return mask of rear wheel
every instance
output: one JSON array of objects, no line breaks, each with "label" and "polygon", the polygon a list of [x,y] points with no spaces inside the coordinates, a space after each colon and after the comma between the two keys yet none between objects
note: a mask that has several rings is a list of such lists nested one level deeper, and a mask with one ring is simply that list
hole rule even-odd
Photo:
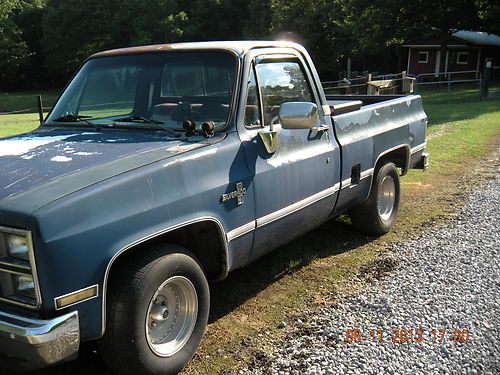
[{"label": "rear wheel", "polygon": [[104,359],[115,373],[136,374],[174,374],[180,371],[193,356],[201,340],[207,324],[209,309],[209,287],[203,271],[194,258],[184,248],[169,246],[165,248],[152,250],[147,255],[128,259],[113,274],[110,284],[106,333],[99,343],[99,349]]},{"label": "rear wheel", "polygon": [[393,162],[387,162],[376,170],[370,194],[367,200],[351,208],[349,212],[352,222],[357,229],[363,232],[371,234],[380,235],[387,233],[393,225],[396,219],[399,208],[400,192],[399,173]]}]

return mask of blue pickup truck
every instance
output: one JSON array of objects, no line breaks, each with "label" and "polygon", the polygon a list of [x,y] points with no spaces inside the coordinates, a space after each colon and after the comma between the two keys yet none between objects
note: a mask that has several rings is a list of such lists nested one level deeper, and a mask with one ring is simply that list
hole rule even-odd
[{"label": "blue pickup truck", "polygon": [[397,216],[400,196],[399,177],[413,168],[426,169],[425,139],[427,119],[420,96],[326,96],[310,57],[302,46],[288,42],[246,41],[167,44],[105,51],[89,57],[74,76],[40,127],[32,132],[0,140],[0,366],[18,369],[33,369],[76,358],[81,343],[96,340],[101,356],[115,372],[123,374],[177,373],[195,353],[205,331],[210,306],[208,281],[226,278],[228,272],[245,265],[343,212],[349,214],[356,229],[379,236],[389,231]]}]

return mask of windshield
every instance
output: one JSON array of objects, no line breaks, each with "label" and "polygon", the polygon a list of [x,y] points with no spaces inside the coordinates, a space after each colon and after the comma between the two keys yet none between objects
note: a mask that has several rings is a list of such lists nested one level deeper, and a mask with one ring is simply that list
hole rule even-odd
[{"label": "windshield", "polygon": [[236,59],[228,53],[220,52],[170,52],[160,53],[115,56],[90,59],[81,69],[64,92],[46,121],[46,125],[71,125],[71,123],[80,123],[84,126],[103,126],[124,127],[132,125],[146,128],[157,127],[175,129],[182,129],[182,124],[186,119],[194,122],[199,130],[203,122],[213,121],[216,130],[225,127],[229,112],[236,69]]}]

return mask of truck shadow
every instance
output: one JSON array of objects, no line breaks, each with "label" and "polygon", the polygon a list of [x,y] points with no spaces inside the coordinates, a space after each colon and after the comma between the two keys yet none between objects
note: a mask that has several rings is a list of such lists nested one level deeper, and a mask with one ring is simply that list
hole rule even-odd
[{"label": "truck shadow", "polygon": [[[213,323],[230,313],[263,290],[283,277],[296,272],[315,260],[347,252],[374,240],[375,238],[362,235],[344,221],[338,219],[334,219],[272,252],[258,260],[243,268],[231,272],[227,278],[222,281],[211,284],[211,308],[209,323]],[[111,372],[100,358],[94,344],[82,345],[78,359],[64,364],[29,373],[35,375],[89,374],[111,375]]]},{"label": "truck shadow", "polygon": [[309,264],[314,260],[336,255],[355,249],[375,239],[375,237],[368,237],[357,232],[352,225],[338,219],[333,219],[259,259],[245,267],[231,272],[226,279],[211,285],[211,311],[209,319],[209,323],[215,322],[252,298],[272,284],[287,275],[292,274]]}]

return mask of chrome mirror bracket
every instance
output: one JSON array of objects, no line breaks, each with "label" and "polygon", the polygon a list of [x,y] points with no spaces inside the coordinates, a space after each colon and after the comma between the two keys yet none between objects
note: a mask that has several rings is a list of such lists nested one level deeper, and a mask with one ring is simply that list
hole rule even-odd
[{"label": "chrome mirror bracket", "polygon": [[263,130],[258,133],[266,150],[269,154],[275,153],[277,149],[278,145],[278,134],[277,130],[271,129],[268,130],[266,129],[264,130]]}]

